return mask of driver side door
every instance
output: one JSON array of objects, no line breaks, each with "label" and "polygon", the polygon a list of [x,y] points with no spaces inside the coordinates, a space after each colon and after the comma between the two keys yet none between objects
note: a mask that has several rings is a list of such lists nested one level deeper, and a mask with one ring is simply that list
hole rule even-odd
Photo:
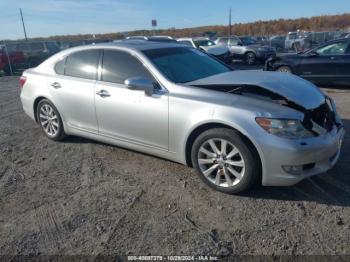
[{"label": "driver side door", "polygon": [[95,100],[96,112],[99,129],[99,135],[130,143],[164,150],[168,150],[168,94],[166,90],[162,89],[155,89],[151,96],[147,96],[144,91],[129,90],[123,82],[127,79],[133,77],[142,77],[154,80],[152,75],[139,59],[126,51],[106,49],[103,53],[101,64],[101,75],[95,86]]}]

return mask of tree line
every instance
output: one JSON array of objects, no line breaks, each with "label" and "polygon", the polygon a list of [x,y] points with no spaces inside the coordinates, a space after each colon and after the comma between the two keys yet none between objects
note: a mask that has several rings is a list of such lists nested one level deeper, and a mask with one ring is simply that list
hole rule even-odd
[{"label": "tree line", "polygon": [[[344,13],[346,14],[334,15],[325,15],[307,18],[289,19],[282,19],[266,21],[259,21],[248,23],[239,23],[231,25],[231,33],[237,35],[253,35],[257,36],[261,35],[273,35],[286,34],[287,32],[300,30],[307,31],[335,31],[350,30],[350,13]],[[205,26],[179,29],[174,28],[155,30],[155,32],[151,30],[139,30],[127,32],[121,32],[101,34],[95,34],[94,37],[101,39],[121,39],[127,36],[141,35],[148,36],[153,34],[162,35],[168,35],[177,38],[177,37],[192,36],[201,36],[210,34],[223,35],[228,35],[229,31],[228,25],[213,25],[209,26]],[[34,40],[73,41],[93,38],[92,34],[80,34],[76,35],[61,35],[57,36],[32,38]]]}]

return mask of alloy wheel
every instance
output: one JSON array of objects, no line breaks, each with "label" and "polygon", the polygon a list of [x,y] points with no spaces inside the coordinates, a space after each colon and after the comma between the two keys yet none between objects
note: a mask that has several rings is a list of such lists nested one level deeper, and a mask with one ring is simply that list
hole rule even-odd
[{"label": "alloy wheel", "polygon": [[290,68],[286,66],[281,66],[283,67],[280,67],[276,70],[279,72],[287,73],[291,73],[291,69]]},{"label": "alloy wheel", "polygon": [[60,124],[57,115],[55,111],[52,107],[51,105],[45,103],[41,106],[39,115],[40,121],[40,123],[44,131],[48,136],[53,137],[59,132]]},{"label": "alloy wheel", "polygon": [[250,65],[253,65],[255,63],[256,59],[255,54],[253,53],[248,53],[246,56],[246,63]]},{"label": "alloy wheel", "polygon": [[198,154],[198,161],[199,167],[202,173],[208,181],[217,186],[222,187],[231,187],[237,185],[242,179],[244,175],[245,171],[245,163],[241,153],[233,144],[228,141],[224,139],[210,139],[204,142],[200,147]]}]

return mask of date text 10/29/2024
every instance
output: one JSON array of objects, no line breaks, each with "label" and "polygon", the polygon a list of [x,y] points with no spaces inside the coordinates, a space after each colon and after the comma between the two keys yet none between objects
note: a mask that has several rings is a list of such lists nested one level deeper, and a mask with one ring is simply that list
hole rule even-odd
[{"label": "date text 10/29/2024", "polygon": [[127,257],[128,261],[218,261],[218,257],[214,256],[200,255],[198,256],[129,256]]}]

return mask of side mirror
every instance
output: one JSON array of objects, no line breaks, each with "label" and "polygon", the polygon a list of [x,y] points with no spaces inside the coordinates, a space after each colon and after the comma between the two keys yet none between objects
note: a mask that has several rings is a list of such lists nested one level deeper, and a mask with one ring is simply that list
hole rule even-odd
[{"label": "side mirror", "polygon": [[152,96],[152,95],[154,91],[154,84],[150,79],[142,77],[133,77],[125,80],[124,83],[128,89],[133,90],[137,90],[144,91],[147,96]]},{"label": "side mirror", "polygon": [[320,55],[316,52],[314,51],[312,51],[308,53],[307,56],[310,57],[316,57]]},{"label": "side mirror", "polygon": [[239,42],[235,45],[239,46],[243,46],[244,45],[240,42]]}]

